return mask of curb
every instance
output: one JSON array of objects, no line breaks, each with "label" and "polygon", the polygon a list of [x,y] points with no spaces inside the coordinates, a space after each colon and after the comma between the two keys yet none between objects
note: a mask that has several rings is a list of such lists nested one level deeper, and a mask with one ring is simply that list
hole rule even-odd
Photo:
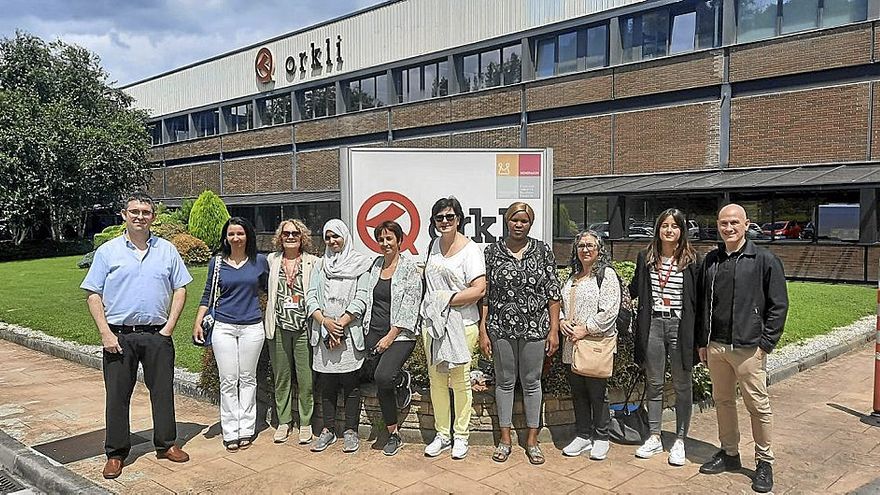
[{"label": "curb", "polygon": [[841,343],[824,350],[817,351],[810,355],[793,362],[788,363],[775,368],[768,373],[768,385],[774,384],[791,377],[798,373],[814,367],[829,361],[834,358],[860,348],[866,344],[875,340],[877,334],[877,330],[873,329],[866,331],[847,342]]},{"label": "curb", "polygon": [[69,493],[103,495],[112,493],[105,489],[61,466],[54,465],[47,459],[0,430],[0,464],[13,474],[20,476],[40,489],[48,493]]}]

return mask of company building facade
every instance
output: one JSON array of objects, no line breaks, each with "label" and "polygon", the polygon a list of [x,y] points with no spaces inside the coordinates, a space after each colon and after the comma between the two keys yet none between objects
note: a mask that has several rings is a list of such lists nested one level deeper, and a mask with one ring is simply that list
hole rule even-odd
[{"label": "company building facade", "polygon": [[590,226],[609,235],[616,259],[630,259],[645,245],[654,216],[671,205],[687,211],[689,235],[708,248],[716,235],[713,218],[719,206],[732,200],[744,204],[753,223],[748,234],[781,256],[790,277],[871,282],[878,278],[878,192],[880,175],[880,0],[586,0],[401,0],[389,2],[124,87],[152,117],[150,161],[153,171],[150,192],[172,206],[209,188],[222,194],[232,213],[252,218],[261,232],[270,232],[282,217],[303,217],[313,230],[338,213],[340,147],[363,146],[458,148],[554,148],[555,236],[559,262],[564,262],[568,243],[578,229]]}]

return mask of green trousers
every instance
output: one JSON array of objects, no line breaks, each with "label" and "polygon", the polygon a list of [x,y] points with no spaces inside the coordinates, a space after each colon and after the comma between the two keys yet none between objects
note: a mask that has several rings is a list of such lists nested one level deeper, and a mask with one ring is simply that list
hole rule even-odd
[{"label": "green trousers", "polygon": [[310,349],[307,331],[292,331],[284,330],[279,327],[276,331],[274,339],[269,340],[271,361],[274,378],[276,408],[279,424],[287,424],[292,423],[292,406],[294,391],[292,384],[292,370],[295,366],[297,386],[299,421],[299,427],[311,425],[314,404],[313,389],[313,375],[311,363],[312,353]]}]

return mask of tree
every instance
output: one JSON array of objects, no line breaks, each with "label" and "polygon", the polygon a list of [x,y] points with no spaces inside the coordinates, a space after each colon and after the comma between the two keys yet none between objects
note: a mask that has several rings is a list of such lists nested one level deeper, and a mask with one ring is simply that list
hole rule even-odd
[{"label": "tree", "polygon": [[190,213],[188,229],[191,234],[205,242],[212,250],[216,250],[220,244],[220,238],[222,227],[230,217],[225,204],[219,196],[212,191],[206,190],[200,194],[194,203]]},{"label": "tree", "polygon": [[0,217],[7,218],[9,228],[18,243],[36,226],[48,224],[54,240],[60,240],[65,225],[73,225],[81,237],[87,215],[96,207],[115,207],[125,194],[143,188],[147,182],[146,151],[149,145],[149,137],[145,128],[147,113],[131,108],[132,98],[120,90],[112,88],[97,56],[84,48],[59,41],[49,43],[25,33],[17,32],[15,37],[0,39],[0,108],[5,109],[0,114]]}]

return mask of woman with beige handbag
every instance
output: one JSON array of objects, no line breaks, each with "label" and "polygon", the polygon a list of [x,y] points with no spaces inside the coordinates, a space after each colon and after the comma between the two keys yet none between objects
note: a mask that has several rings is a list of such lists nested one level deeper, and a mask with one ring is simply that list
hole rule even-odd
[{"label": "woman with beige handbag", "polygon": [[[577,235],[573,241],[571,255],[571,275],[562,288],[563,314],[559,329],[564,337],[562,362],[572,365],[568,375],[575,415],[577,435],[573,441],[563,449],[563,455],[576,456],[589,451],[592,460],[605,460],[610,449],[609,434],[610,415],[606,391],[607,380],[611,375],[617,338],[616,323],[620,305],[620,284],[616,273],[612,267],[601,236],[594,231],[588,230]],[[601,270],[603,276],[597,277]]]}]

